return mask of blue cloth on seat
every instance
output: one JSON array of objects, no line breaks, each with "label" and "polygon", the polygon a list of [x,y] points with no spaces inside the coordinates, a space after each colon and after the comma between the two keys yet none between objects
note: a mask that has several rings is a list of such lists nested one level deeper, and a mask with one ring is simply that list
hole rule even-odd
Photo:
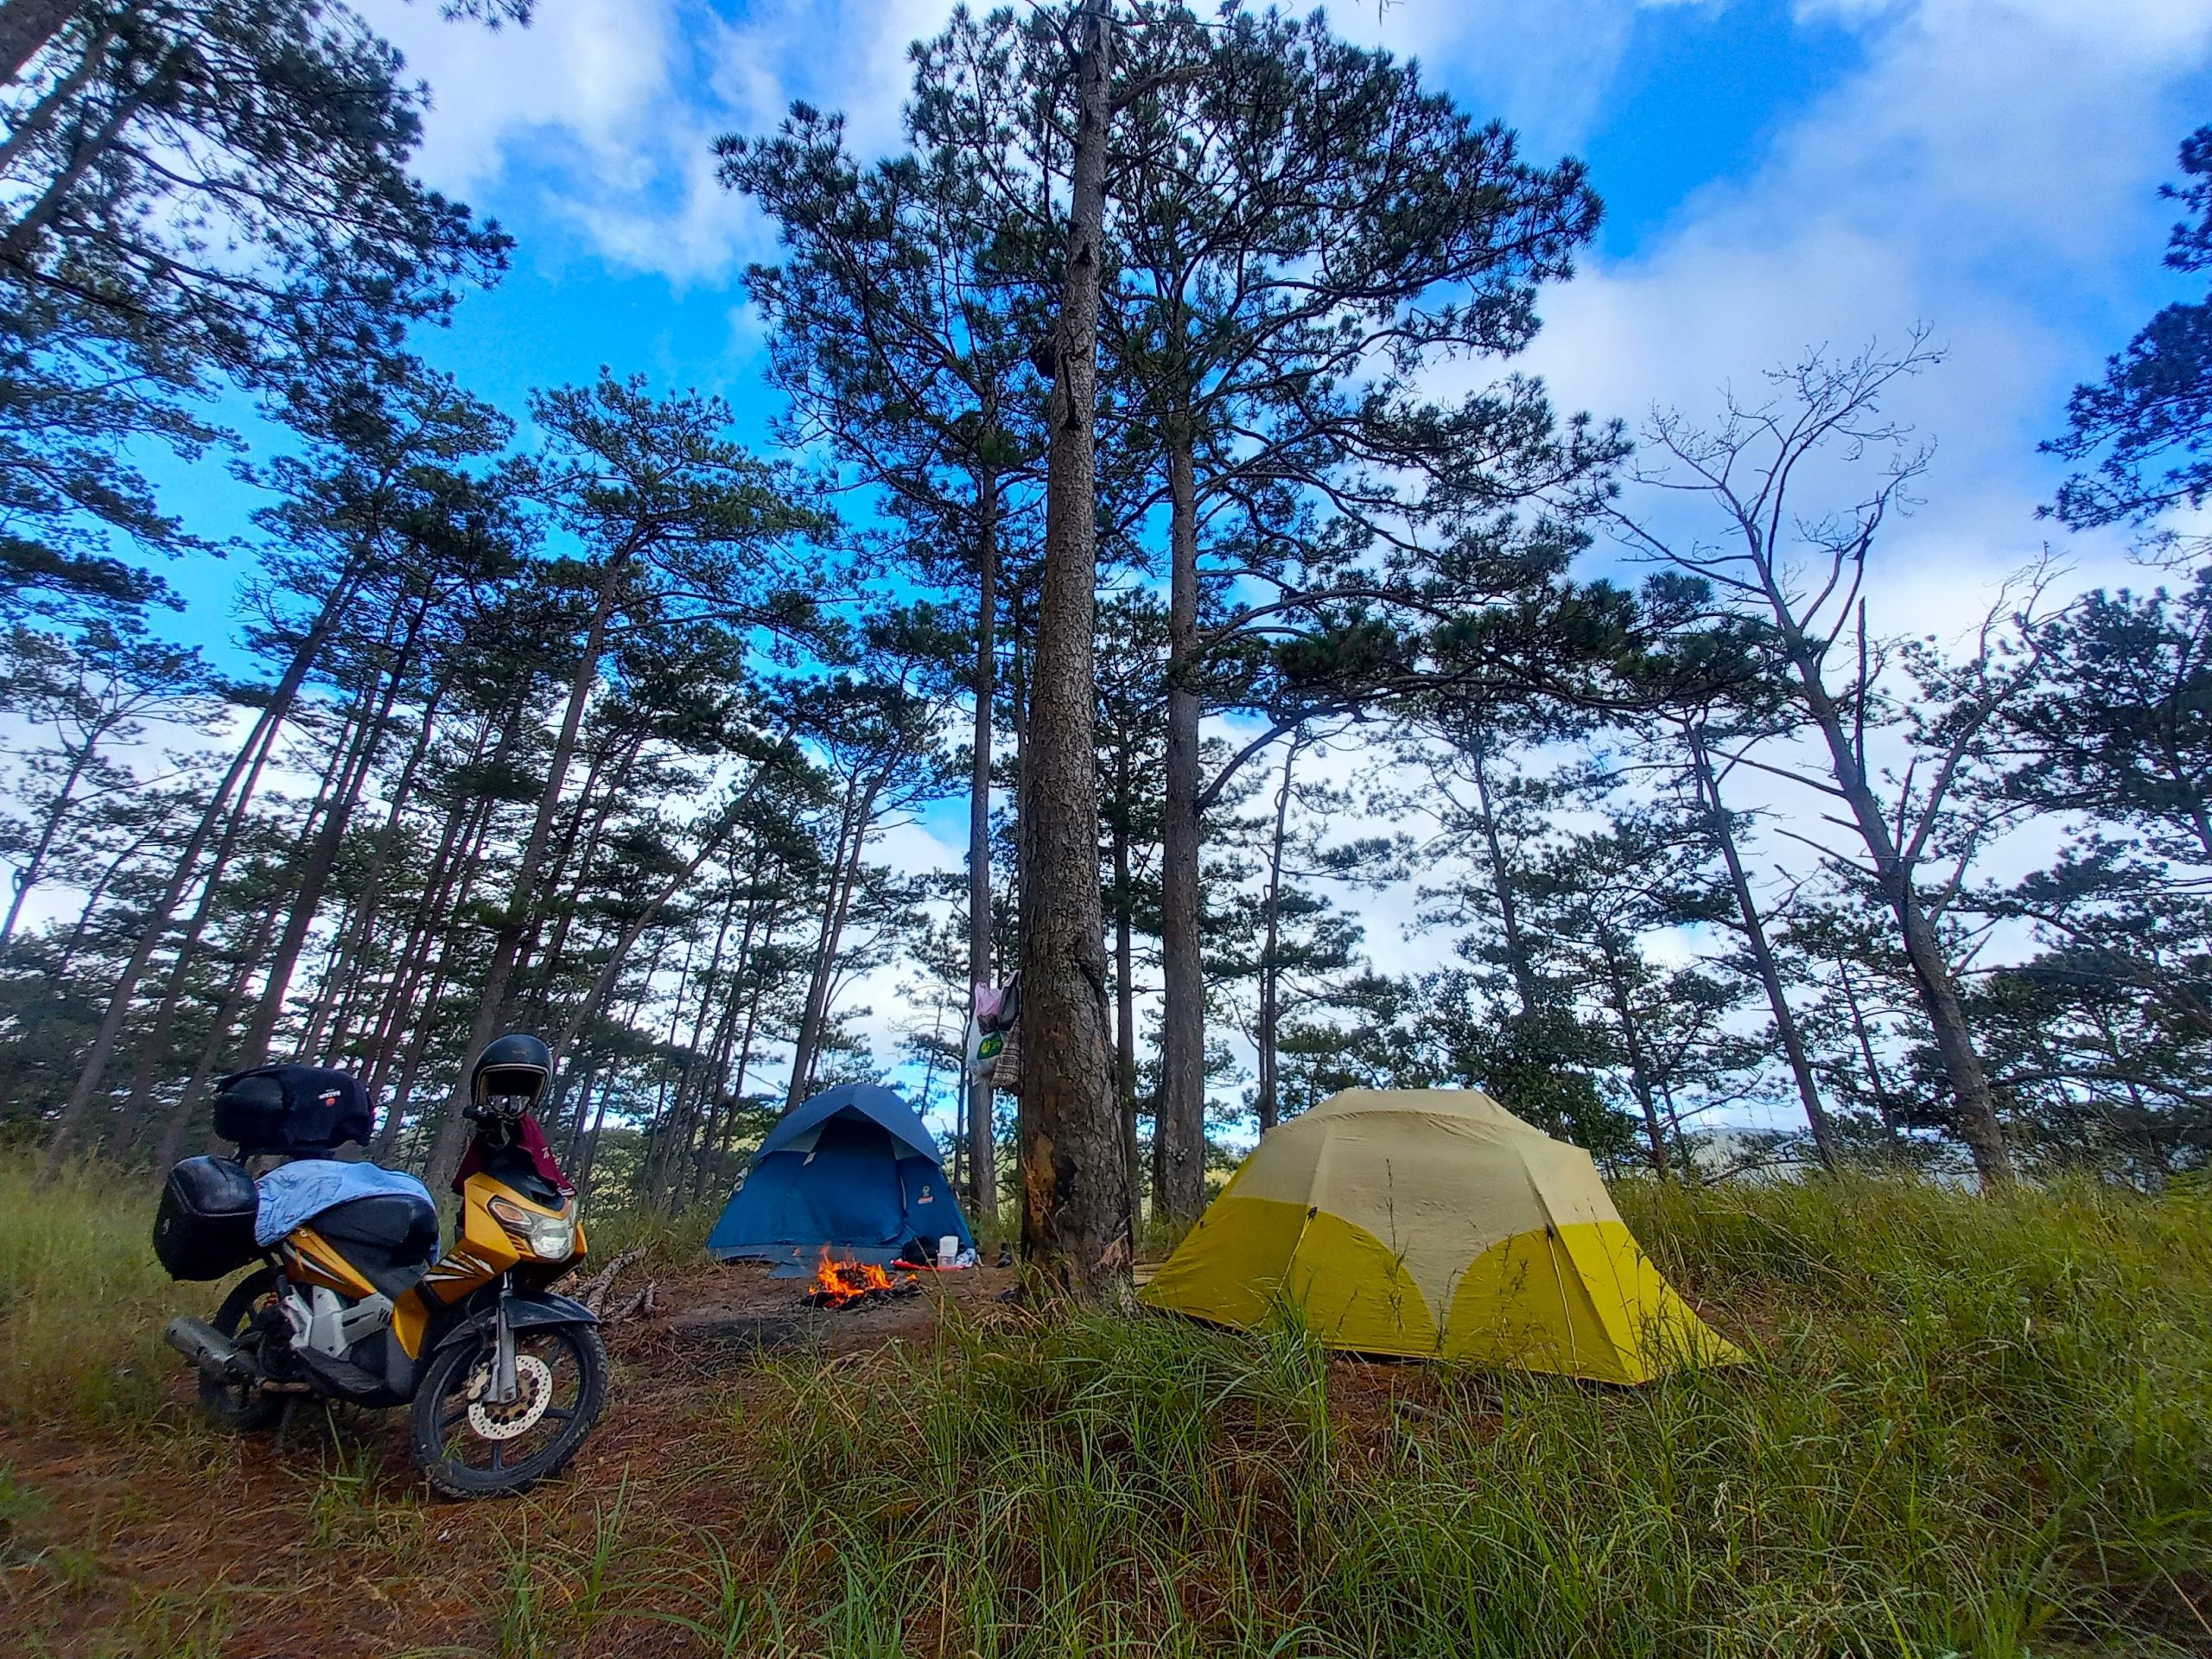
[{"label": "blue cloth on seat", "polygon": [[258,1178],[259,1201],[255,1226],[256,1244],[264,1249],[329,1209],[362,1198],[394,1195],[418,1200],[423,1211],[435,1217],[436,1208],[426,1186],[416,1177],[368,1163],[321,1160],[302,1160],[282,1165]]}]

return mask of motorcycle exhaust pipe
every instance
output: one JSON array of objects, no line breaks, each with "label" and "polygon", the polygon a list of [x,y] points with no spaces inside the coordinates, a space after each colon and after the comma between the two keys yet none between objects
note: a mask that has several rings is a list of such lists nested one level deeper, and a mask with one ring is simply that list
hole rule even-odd
[{"label": "motorcycle exhaust pipe", "polygon": [[193,1363],[201,1372],[219,1382],[251,1378],[255,1370],[237,1351],[234,1344],[206,1321],[181,1315],[170,1321],[164,1332],[164,1341]]}]

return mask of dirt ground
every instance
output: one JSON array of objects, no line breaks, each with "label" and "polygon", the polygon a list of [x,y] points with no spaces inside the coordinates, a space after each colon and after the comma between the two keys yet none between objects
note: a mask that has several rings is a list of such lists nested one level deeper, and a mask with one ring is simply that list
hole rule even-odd
[{"label": "dirt ground", "polygon": [[[181,1361],[163,1418],[152,1434],[67,1437],[1,1433],[0,1655],[236,1655],[255,1659],[336,1659],[420,1652],[518,1654],[531,1652],[527,1602],[534,1560],[589,1558],[618,1535],[627,1554],[744,1519],[748,1405],[766,1392],[757,1370],[764,1355],[860,1364],[893,1344],[931,1343],[946,1307],[957,1305],[988,1320],[1017,1275],[995,1268],[920,1274],[920,1294],[835,1312],[804,1306],[804,1281],[774,1279],[759,1264],[705,1265],[657,1278],[658,1311],[606,1328],[615,1376],[605,1415],[564,1476],[512,1503],[434,1500],[407,1465],[404,1412],[300,1411],[284,1435],[233,1436],[206,1422]],[[646,1655],[696,1650],[677,1633],[625,1624],[621,1637],[590,1651]]]}]

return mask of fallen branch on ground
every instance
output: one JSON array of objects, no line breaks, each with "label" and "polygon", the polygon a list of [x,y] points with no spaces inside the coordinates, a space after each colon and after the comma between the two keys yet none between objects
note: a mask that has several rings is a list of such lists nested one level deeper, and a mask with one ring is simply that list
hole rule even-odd
[{"label": "fallen branch on ground", "polygon": [[573,1299],[598,1315],[618,1276],[626,1268],[642,1258],[644,1252],[641,1248],[632,1248],[620,1252],[608,1261],[600,1271],[576,1285]]}]

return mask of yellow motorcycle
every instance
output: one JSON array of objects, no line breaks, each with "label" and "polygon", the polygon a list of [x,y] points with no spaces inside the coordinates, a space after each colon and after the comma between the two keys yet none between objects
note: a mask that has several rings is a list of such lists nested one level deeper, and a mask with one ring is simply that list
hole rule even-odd
[{"label": "yellow motorcycle", "polygon": [[[563,1468],[590,1431],[605,1402],[608,1364],[591,1311],[549,1288],[587,1255],[575,1198],[531,1114],[551,1077],[550,1055],[536,1038],[513,1034],[488,1045],[472,1071],[468,1116],[475,1133],[454,1185],[462,1201],[458,1237],[441,1255],[436,1208],[422,1183],[405,1174],[327,1156],[346,1141],[366,1141],[373,1116],[361,1084],[345,1072],[301,1065],[270,1065],[224,1078],[216,1103],[216,1133],[238,1145],[238,1159],[186,1159],[170,1173],[156,1217],[155,1249],[175,1279],[222,1279],[259,1257],[263,1264],[232,1287],[212,1319],[175,1319],[164,1337],[198,1369],[202,1404],[217,1421],[244,1431],[266,1427],[301,1397],[409,1408],[410,1454],[436,1491],[455,1497],[514,1495]],[[257,1179],[241,1159],[273,1160]]]}]

